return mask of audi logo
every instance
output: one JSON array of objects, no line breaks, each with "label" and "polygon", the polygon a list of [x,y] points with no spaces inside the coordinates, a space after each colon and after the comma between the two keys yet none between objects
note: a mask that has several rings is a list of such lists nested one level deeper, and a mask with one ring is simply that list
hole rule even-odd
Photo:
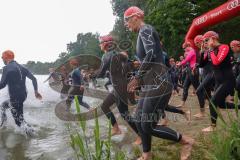
[{"label": "audi logo", "polygon": [[203,17],[198,18],[195,23],[197,25],[199,25],[205,22],[206,22],[207,18],[207,16],[203,16]]},{"label": "audi logo", "polygon": [[235,0],[231,2],[230,2],[227,7],[228,10],[231,10],[240,6],[240,0]]}]

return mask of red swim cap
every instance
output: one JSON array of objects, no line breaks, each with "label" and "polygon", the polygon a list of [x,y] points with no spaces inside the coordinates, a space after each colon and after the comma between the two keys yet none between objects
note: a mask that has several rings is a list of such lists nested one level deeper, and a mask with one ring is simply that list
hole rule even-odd
[{"label": "red swim cap", "polygon": [[230,46],[233,47],[240,47],[240,41],[234,40],[232,42],[231,40]]},{"label": "red swim cap", "polygon": [[203,41],[203,36],[201,35],[197,35],[194,39],[194,43],[197,44],[198,43],[202,43]]},{"label": "red swim cap", "polygon": [[206,32],[203,36],[203,38],[204,40],[208,38],[214,38],[219,39],[219,35],[215,32],[213,31],[210,31]]},{"label": "red swim cap", "polygon": [[13,51],[9,50],[7,50],[3,52],[2,55],[2,59],[5,60],[13,60],[14,59],[14,55]]},{"label": "red swim cap", "polygon": [[74,59],[70,59],[69,63],[71,63],[69,64],[75,66],[79,65],[79,63],[77,59],[73,58]]},{"label": "red swim cap", "polygon": [[100,36],[99,41],[101,42],[99,43],[112,42],[113,41],[113,37],[110,35],[106,35],[104,36]]},{"label": "red swim cap", "polygon": [[144,18],[144,11],[139,8],[135,6],[132,6],[128,8],[124,13],[124,19],[131,17],[136,15],[137,16],[140,18]]},{"label": "red swim cap", "polygon": [[186,42],[184,42],[182,46],[183,50],[184,49],[188,47],[191,47],[191,43],[188,41]]}]

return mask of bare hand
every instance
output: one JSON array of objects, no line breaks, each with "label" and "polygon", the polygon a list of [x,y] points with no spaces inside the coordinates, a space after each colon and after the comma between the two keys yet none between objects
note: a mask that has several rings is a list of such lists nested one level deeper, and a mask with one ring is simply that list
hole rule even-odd
[{"label": "bare hand", "polygon": [[181,66],[181,63],[180,62],[176,64],[177,67]]},{"label": "bare hand", "polygon": [[42,100],[42,96],[39,92],[35,92],[35,97],[40,100]]},{"label": "bare hand", "polygon": [[84,86],[82,84],[80,87],[80,91],[84,91]]},{"label": "bare hand", "polygon": [[139,68],[140,64],[140,62],[138,61],[134,61],[133,64],[134,68]]},{"label": "bare hand", "polygon": [[134,78],[129,82],[129,83],[127,87],[128,92],[132,93],[132,91],[133,93],[138,86],[139,88],[139,83],[138,79]]}]

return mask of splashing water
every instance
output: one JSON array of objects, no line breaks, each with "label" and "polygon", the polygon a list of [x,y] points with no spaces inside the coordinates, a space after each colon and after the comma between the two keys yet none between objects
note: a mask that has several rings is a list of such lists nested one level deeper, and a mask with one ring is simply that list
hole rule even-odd
[{"label": "splashing water", "polygon": [[[0,126],[0,160],[24,160],[28,159],[49,160],[59,160],[74,159],[74,155],[73,151],[70,146],[69,141],[69,135],[68,126],[76,126],[72,128],[77,128],[77,124],[72,122],[65,122],[58,119],[55,114],[55,105],[61,101],[60,94],[54,91],[49,87],[48,83],[43,83],[47,76],[40,75],[36,76],[38,80],[39,91],[43,97],[42,101],[40,101],[35,98],[32,83],[30,80],[26,80],[27,85],[28,95],[27,99],[24,103],[24,118],[26,122],[20,128],[16,126],[13,118],[9,109],[6,112],[7,120],[1,128]],[[118,147],[124,148],[130,144],[133,138],[128,132],[126,127],[121,127],[126,136],[119,136],[113,137],[113,143],[117,143]],[[108,122],[105,116],[99,117],[99,119],[102,132],[103,136],[107,134],[103,132],[107,130]],[[100,101],[96,99],[85,97],[84,96],[83,100],[93,107],[99,105]],[[2,89],[4,90],[0,90],[0,103],[9,98],[7,88]],[[91,137],[93,133],[91,132],[94,128],[94,120],[92,120],[87,122],[87,126],[90,131],[88,136]],[[76,112],[74,107],[72,107],[71,111]],[[85,111],[85,108],[81,107],[81,111]]]}]

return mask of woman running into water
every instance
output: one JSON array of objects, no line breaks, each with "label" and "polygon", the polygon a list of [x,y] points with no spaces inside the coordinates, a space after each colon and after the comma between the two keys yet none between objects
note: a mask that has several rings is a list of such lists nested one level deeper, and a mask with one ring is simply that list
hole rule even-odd
[{"label": "woman running into water", "polygon": [[[159,112],[163,110],[168,104],[172,92],[170,92],[164,95],[158,95],[161,97],[156,97],[152,98],[142,97],[139,101],[136,113],[135,119],[138,130],[142,140],[143,154],[138,160],[151,160],[151,146],[152,136],[165,139],[171,140],[176,142],[180,142],[183,146],[181,156],[181,160],[185,160],[189,158],[194,140],[171,129],[167,127],[157,125],[159,118]],[[129,8],[125,11],[124,16],[125,24],[130,31],[137,32],[138,34],[136,49],[136,53],[141,62],[140,68],[136,76],[132,79],[128,85],[128,91],[133,93],[135,89],[142,85],[141,83],[142,81],[141,77],[143,76],[142,73],[147,69],[153,67],[147,62],[163,63],[163,59],[162,52],[160,45],[159,35],[153,27],[149,25],[144,23],[144,12],[137,7],[134,6]],[[150,94],[151,90],[149,87],[145,89],[150,89],[149,92]],[[153,119],[153,116],[157,117]],[[145,88],[140,87],[144,90]]]},{"label": "woman running into water", "polygon": [[211,62],[215,79],[215,90],[212,97],[211,98],[210,108],[211,120],[212,125],[202,130],[204,132],[208,132],[213,131],[216,126],[217,120],[218,115],[216,110],[218,107],[226,109],[230,109],[234,108],[234,105],[225,102],[226,97],[234,92],[235,83],[235,79],[233,74],[231,61],[230,50],[229,46],[225,44],[221,44],[219,41],[219,36],[216,32],[212,31],[207,31],[203,36],[204,42],[207,43],[208,49],[209,47],[209,52],[207,60]]}]

